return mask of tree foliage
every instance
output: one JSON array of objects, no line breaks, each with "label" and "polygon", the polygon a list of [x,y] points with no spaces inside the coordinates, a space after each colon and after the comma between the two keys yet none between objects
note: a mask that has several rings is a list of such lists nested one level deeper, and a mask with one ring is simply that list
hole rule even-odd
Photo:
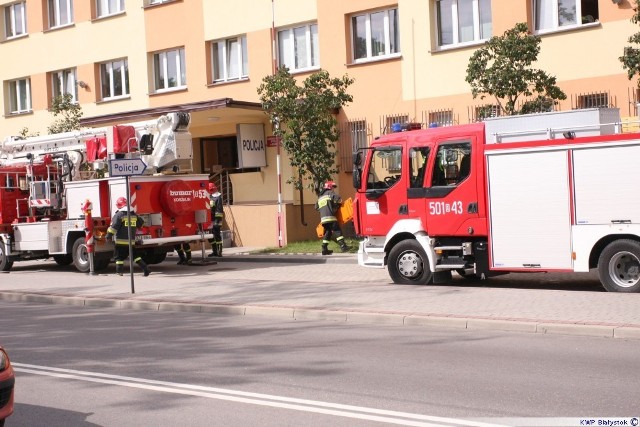
[{"label": "tree foliage", "polygon": [[355,81],[345,76],[338,78],[332,78],[327,71],[321,70],[312,74],[299,85],[287,68],[280,68],[275,75],[266,76],[257,90],[264,110],[274,125],[274,134],[281,138],[283,149],[287,152],[291,164],[300,176],[287,178],[287,183],[293,184],[296,189],[303,189],[303,180],[310,182],[309,186],[317,192],[321,183],[330,179],[332,175],[338,172],[335,165],[335,144],[339,137],[334,111],[352,101],[352,96],[347,93],[347,88]]},{"label": "tree foliage", "polygon": [[556,78],[541,70],[530,67],[537,59],[540,49],[541,40],[539,36],[530,34],[526,23],[517,23],[513,28],[508,30],[501,36],[494,36],[487,42],[485,46],[475,51],[468,63],[466,80],[471,86],[473,98],[483,99],[488,95],[494,97],[501,110],[508,115],[529,113],[539,111],[548,111],[561,100],[566,99],[566,95],[556,84]]},{"label": "tree foliage", "polygon": [[83,113],[79,104],[73,101],[73,96],[69,93],[55,97],[52,101],[51,111],[55,117],[59,117],[48,127],[49,134],[53,134],[72,131],[80,129],[80,119]]},{"label": "tree foliage", "polygon": [[[640,76],[640,48],[631,46],[624,46],[623,56],[619,57],[619,59],[622,63],[623,68],[626,69],[629,80],[633,79],[634,76]],[[630,19],[633,24],[640,25],[640,0],[634,0],[635,4],[633,16]],[[627,41],[633,45],[640,45],[640,32],[637,32],[629,37]],[[636,86],[640,88],[640,79],[639,79]]]}]

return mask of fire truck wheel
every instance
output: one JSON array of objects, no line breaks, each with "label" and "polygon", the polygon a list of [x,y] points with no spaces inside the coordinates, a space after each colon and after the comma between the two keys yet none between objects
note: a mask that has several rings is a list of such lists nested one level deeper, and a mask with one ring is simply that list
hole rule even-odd
[{"label": "fire truck wheel", "polygon": [[8,257],[4,251],[4,247],[1,241],[0,243],[0,271],[10,271],[11,268],[13,264],[13,261],[9,261]]},{"label": "fire truck wheel", "polygon": [[73,263],[76,268],[79,272],[89,272],[90,266],[89,259],[85,242],[85,237],[78,237],[75,241],[73,245],[72,252]]},{"label": "fire truck wheel", "polygon": [[70,265],[73,261],[73,258],[71,254],[66,254],[64,255],[54,255],[53,258],[56,263],[57,264],[61,266],[66,266]]},{"label": "fire truck wheel", "polygon": [[623,292],[627,293],[640,292],[640,243],[634,240],[626,239],[622,239],[613,242],[606,246],[599,257],[598,266],[598,270],[600,281],[606,290],[612,292]]},{"label": "fire truck wheel", "polygon": [[166,258],[167,256],[167,252],[153,252],[153,250],[146,252],[142,257],[146,264],[159,264],[163,262]]},{"label": "fire truck wheel", "polygon": [[432,273],[430,269],[428,259],[420,244],[415,240],[409,239],[399,243],[393,247],[389,254],[388,261],[388,272],[395,284],[426,285],[432,280]]}]

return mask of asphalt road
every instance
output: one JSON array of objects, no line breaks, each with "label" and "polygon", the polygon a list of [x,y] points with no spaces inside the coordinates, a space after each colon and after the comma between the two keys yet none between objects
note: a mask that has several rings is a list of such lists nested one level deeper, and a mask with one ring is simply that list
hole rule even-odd
[{"label": "asphalt road", "polygon": [[639,415],[637,397],[640,393],[640,371],[637,366],[640,343],[634,340],[419,327],[280,320],[270,316],[219,316],[173,312],[108,309],[0,301],[0,343],[8,349],[17,370],[16,412],[7,422],[7,426],[74,426],[165,425],[285,426],[454,425],[504,424],[513,417],[529,419],[533,425],[559,417],[629,417]]}]

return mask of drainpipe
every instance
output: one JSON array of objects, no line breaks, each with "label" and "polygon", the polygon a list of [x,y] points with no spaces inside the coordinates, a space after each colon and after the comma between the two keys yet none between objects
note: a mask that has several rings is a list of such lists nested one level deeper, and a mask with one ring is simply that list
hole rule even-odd
[{"label": "drainpipe", "polygon": [[305,220],[304,209],[304,195],[303,197],[304,191],[302,185],[302,176],[303,175],[299,174],[299,182],[300,186],[299,191],[300,202],[301,210],[301,214],[300,221],[301,219],[301,224],[306,227],[308,225]]}]

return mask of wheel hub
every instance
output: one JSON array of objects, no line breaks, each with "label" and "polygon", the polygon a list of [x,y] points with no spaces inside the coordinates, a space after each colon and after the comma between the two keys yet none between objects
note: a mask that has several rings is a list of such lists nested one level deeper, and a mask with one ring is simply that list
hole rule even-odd
[{"label": "wheel hub", "polygon": [[621,252],[613,256],[609,264],[609,269],[610,277],[615,281],[618,286],[627,288],[636,285],[640,280],[640,261],[634,254],[627,252]]},{"label": "wheel hub", "polygon": [[409,278],[414,278],[418,276],[422,273],[423,269],[422,261],[420,257],[414,252],[404,252],[398,259],[398,270],[404,277]]}]

